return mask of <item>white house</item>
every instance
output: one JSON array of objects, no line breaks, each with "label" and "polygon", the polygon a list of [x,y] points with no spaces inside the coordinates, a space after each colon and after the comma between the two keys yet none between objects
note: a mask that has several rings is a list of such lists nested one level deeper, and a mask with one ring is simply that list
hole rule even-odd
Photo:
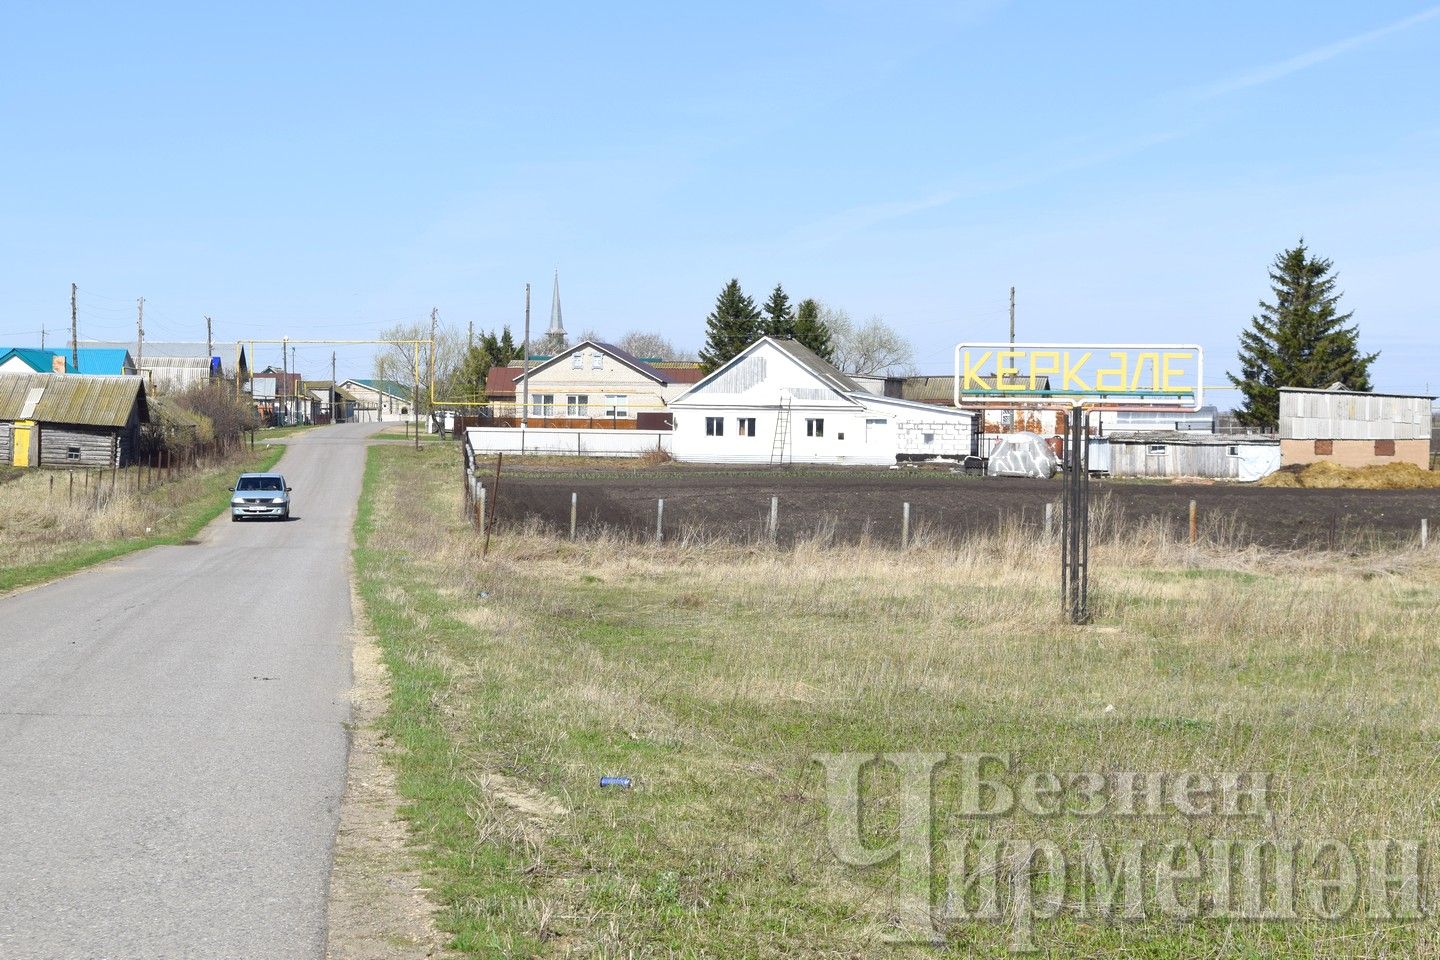
[{"label": "white house", "polygon": [[900,460],[966,456],[972,453],[974,415],[970,412],[875,395],[794,340],[763,337],[668,403],[673,416],[672,456],[681,461],[728,463],[808,463],[890,465]]},{"label": "white house", "polygon": [[352,378],[344,381],[339,387],[354,399],[353,416],[359,422],[368,422],[402,420],[412,415],[411,402],[411,387],[393,380],[383,379]]}]

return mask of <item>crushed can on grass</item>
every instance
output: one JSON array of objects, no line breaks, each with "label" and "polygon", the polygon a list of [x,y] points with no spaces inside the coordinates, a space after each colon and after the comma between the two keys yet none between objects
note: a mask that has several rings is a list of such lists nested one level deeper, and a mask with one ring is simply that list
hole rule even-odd
[{"label": "crushed can on grass", "polygon": [[632,781],[630,777],[618,776],[601,776],[599,782],[601,788],[611,787],[627,789],[632,787]]}]

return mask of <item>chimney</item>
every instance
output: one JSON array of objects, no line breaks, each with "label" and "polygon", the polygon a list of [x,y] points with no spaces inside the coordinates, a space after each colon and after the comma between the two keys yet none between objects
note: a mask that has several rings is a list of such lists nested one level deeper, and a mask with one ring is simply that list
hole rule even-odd
[{"label": "chimney", "polygon": [[52,373],[64,374],[66,371],[66,364],[65,357],[61,354],[56,354],[52,356]]}]

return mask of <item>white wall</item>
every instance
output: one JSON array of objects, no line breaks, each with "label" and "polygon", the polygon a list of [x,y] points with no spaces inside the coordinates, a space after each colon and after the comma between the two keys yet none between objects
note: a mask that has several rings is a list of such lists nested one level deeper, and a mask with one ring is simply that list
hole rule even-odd
[{"label": "white wall", "polygon": [[667,452],[671,452],[671,433],[667,431],[646,431],[634,430],[482,427],[466,429],[471,448],[478,454],[511,453],[570,455],[606,457],[630,457],[641,456],[658,448]]}]

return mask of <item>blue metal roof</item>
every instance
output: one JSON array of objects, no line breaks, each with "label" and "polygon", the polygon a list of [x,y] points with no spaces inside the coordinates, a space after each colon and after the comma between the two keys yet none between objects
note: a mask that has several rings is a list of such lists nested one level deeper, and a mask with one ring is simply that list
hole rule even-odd
[{"label": "blue metal roof", "polygon": [[81,347],[74,353],[78,355],[79,365],[77,369],[71,361],[72,351],[68,349],[22,348],[10,348],[0,354],[0,363],[17,356],[38,373],[54,372],[54,357],[63,357],[65,372],[93,375],[125,375],[128,367],[133,367],[133,361],[128,350],[121,348],[107,348]]},{"label": "blue metal roof", "polygon": [[[54,356],[61,355],[58,351],[36,348],[17,348],[8,348],[0,353],[0,365],[14,358],[18,358],[28,365],[34,371],[38,373],[49,373],[54,371],[53,362]],[[65,372],[75,372],[69,361],[69,354],[65,353]]]}]

